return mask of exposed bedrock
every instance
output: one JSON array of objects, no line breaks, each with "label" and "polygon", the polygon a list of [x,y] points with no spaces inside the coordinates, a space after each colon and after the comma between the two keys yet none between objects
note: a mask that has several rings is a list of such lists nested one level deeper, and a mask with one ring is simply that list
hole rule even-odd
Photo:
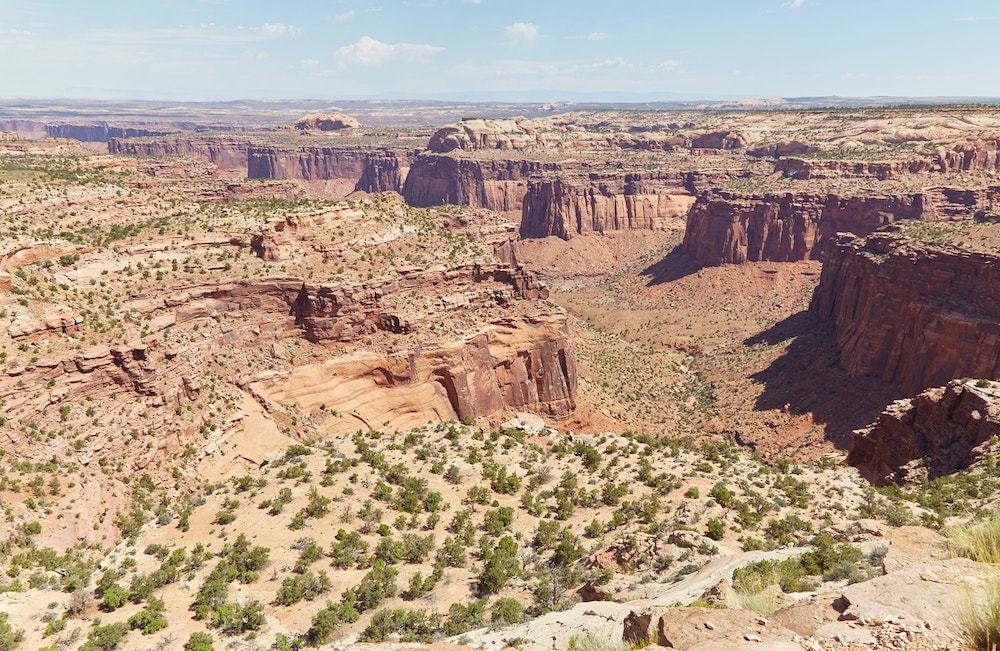
[{"label": "exposed bedrock", "polygon": [[448,204],[466,205],[500,211],[516,211],[521,210],[529,179],[545,171],[556,171],[561,168],[558,164],[524,160],[478,160],[431,154],[422,154],[413,161],[406,178],[402,193],[407,203],[416,207],[425,207]]},{"label": "exposed bedrock", "polygon": [[684,178],[679,175],[664,175],[642,176],[638,174],[626,174],[619,177],[592,178],[575,181],[558,179],[530,181],[523,201],[520,234],[526,238],[556,236],[566,240],[578,234],[624,230],[664,230],[686,213],[693,200],[684,187]]},{"label": "exposed bedrock", "polygon": [[954,380],[945,386],[929,389],[912,398],[896,401],[887,408],[870,427],[853,432],[851,448],[847,460],[874,484],[902,483],[949,474],[967,467],[983,454],[986,443],[1000,432],[1000,394],[995,383],[984,381],[970,381]]},{"label": "exposed bedrock", "polygon": [[[941,146],[929,151],[914,153],[911,158],[889,161],[858,161],[825,159],[781,158],[775,162],[775,171],[791,178],[803,180],[815,178],[859,177],[873,177],[879,180],[888,180],[910,174],[943,173],[978,171],[1000,171],[1000,140],[993,139],[958,143],[949,147]],[[789,152],[794,155],[808,152]]]},{"label": "exposed bedrock", "polygon": [[400,191],[402,178],[401,165],[396,153],[389,150],[372,150],[319,147],[283,148],[264,146],[250,146],[247,151],[247,174],[249,178],[286,179],[299,179],[309,181],[342,179],[356,181],[355,190],[370,192]]},{"label": "exposed bedrock", "polygon": [[[267,389],[253,389],[273,402],[308,401],[306,395],[314,395],[317,404],[328,404],[345,413],[352,428],[359,426],[350,413],[368,414],[376,427],[388,419],[397,425],[420,424],[436,418],[486,417],[506,408],[527,409],[560,419],[575,409],[576,367],[565,314],[543,310],[519,314],[490,320],[473,333],[448,341],[414,343],[388,354],[355,353],[303,371],[287,382],[265,382]],[[548,291],[527,271],[508,266],[474,264],[440,270],[403,269],[395,278],[376,285],[341,285],[313,284],[292,278],[259,279],[190,287],[169,296],[135,300],[130,307],[140,313],[151,313],[151,322],[160,328],[200,318],[242,315],[247,321],[242,329],[278,339],[301,337],[320,344],[353,343],[383,332],[407,336],[440,321],[441,315],[511,307],[518,301],[532,302],[548,297]],[[430,310],[413,306],[413,293],[438,296]]]},{"label": "exposed bedrock", "polygon": [[1000,371],[1000,256],[948,247],[944,248],[915,244],[893,233],[876,233],[864,238],[842,233],[828,255],[809,308],[821,318],[833,321],[841,365],[851,376],[876,376],[893,383],[911,396],[928,387],[938,386],[958,377],[997,378]]},{"label": "exposed bedrock", "polygon": [[336,406],[337,413],[320,427],[325,435],[354,431],[359,425],[377,426],[388,421],[392,427],[413,427],[429,421],[491,416],[506,409],[528,410],[556,418],[566,417],[575,409],[576,369],[565,316],[556,314],[533,317],[517,317],[491,323],[472,337],[444,344],[423,345],[386,355],[361,353],[294,370],[289,376],[255,382],[249,387],[262,401],[285,404],[293,402],[306,411],[324,405]]},{"label": "exposed bedrock", "polygon": [[923,194],[853,197],[842,198],[835,195],[785,194],[745,195],[726,192],[706,192],[701,194],[689,212],[683,245],[685,251],[693,253],[697,264],[704,266],[744,263],[750,261],[775,261],[780,262],[822,259],[826,243],[840,230],[862,235],[867,235],[880,227],[902,219],[919,219],[931,216]]},{"label": "exposed bedrock", "polygon": [[108,141],[108,153],[150,156],[185,156],[212,163],[222,171],[244,174],[247,168],[247,151],[250,143],[246,140],[236,137],[179,137],[150,140],[134,140],[113,138]]}]

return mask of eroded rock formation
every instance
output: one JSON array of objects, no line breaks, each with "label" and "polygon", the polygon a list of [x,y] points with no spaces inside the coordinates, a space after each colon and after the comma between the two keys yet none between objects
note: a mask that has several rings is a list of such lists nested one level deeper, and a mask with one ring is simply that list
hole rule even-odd
[{"label": "eroded rock formation", "polygon": [[574,235],[593,232],[598,233],[619,230],[664,230],[685,214],[692,200],[683,186],[683,179],[676,175],[657,175],[644,179],[640,174],[626,174],[620,177],[593,178],[575,182],[561,179],[530,181],[522,206],[521,237],[539,237],[556,236],[567,240]]},{"label": "eroded rock formation", "polygon": [[397,156],[389,150],[372,150],[325,147],[284,148],[254,145],[247,148],[247,177],[260,179],[343,180],[354,181],[356,190],[370,192],[399,191],[401,187],[401,169]]},{"label": "eroded rock formation", "polygon": [[346,129],[357,128],[361,126],[360,122],[355,118],[339,113],[332,113],[330,114],[314,114],[308,115],[296,121],[293,125],[296,129],[303,130],[332,131],[337,131]]},{"label": "eroded rock formation", "polygon": [[824,245],[837,231],[847,231],[864,236],[883,226],[902,219],[921,219],[929,216],[923,194],[852,197],[842,198],[835,195],[783,194],[743,195],[729,192],[701,193],[690,211],[683,244],[685,250],[694,254],[696,262],[703,266],[744,263],[750,261],[775,261],[786,262],[822,258]]},{"label": "eroded rock formation", "polygon": [[877,376],[895,384],[910,395],[962,376],[992,378],[1000,376],[1000,301],[996,290],[1000,285],[1000,256],[950,247],[944,248],[915,244],[894,233],[876,233],[864,239],[843,233],[829,252],[809,308],[821,318],[834,321],[841,366],[852,376]]},{"label": "eroded rock formation", "polygon": [[559,164],[522,160],[479,160],[424,153],[414,160],[407,175],[402,193],[407,203],[413,206],[424,207],[448,204],[466,205],[500,211],[520,211],[528,187],[528,180],[544,171],[557,170]]},{"label": "eroded rock formation", "polygon": [[236,137],[179,137],[171,138],[134,140],[114,138],[108,139],[108,152],[114,154],[125,154],[147,156],[186,156],[212,163],[223,171],[244,174],[247,169],[247,152],[249,141]]},{"label": "eroded rock formation", "polygon": [[966,468],[983,454],[986,443],[1000,432],[1000,394],[995,383],[983,380],[977,381],[954,380],[945,386],[929,389],[912,398],[897,401],[889,406],[870,427],[853,432],[851,448],[847,460],[874,484],[900,483],[948,474]]}]

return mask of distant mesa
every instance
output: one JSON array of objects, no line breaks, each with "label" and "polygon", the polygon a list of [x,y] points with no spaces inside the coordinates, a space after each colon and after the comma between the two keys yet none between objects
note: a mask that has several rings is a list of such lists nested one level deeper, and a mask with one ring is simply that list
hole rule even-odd
[{"label": "distant mesa", "polygon": [[354,128],[360,128],[361,124],[357,119],[340,113],[331,113],[329,114],[311,114],[304,117],[295,122],[293,126],[297,129],[305,131],[337,131]]}]

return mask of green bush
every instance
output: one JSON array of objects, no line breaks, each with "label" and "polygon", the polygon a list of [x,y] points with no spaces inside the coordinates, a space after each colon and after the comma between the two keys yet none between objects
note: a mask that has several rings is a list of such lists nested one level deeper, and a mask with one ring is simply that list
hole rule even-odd
[{"label": "green bush", "polygon": [[5,612],[0,612],[0,651],[10,651],[16,647],[23,640],[24,632],[22,629],[16,629],[9,623],[9,614]]},{"label": "green bush", "polygon": [[192,633],[184,646],[184,651],[214,651],[213,640],[212,635],[206,632],[198,631]]},{"label": "green bush", "polygon": [[80,647],[79,651],[111,651],[117,648],[119,644],[123,641],[129,629],[127,622],[119,622],[117,623],[101,626],[95,626],[88,634],[87,641]]}]

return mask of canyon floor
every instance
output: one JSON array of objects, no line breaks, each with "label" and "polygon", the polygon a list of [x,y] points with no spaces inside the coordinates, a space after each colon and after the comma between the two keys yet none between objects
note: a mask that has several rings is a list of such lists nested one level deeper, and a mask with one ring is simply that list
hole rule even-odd
[{"label": "canyon floor", "polygon": [[426,120],[453,120],[461,107],[367,107],[361,126],[319,131],[342,117],[250,113],[211,122],[233,130],[118,138],[104,124],[58,125],[59,133],[104,134],[111,143],[4,135],[0,147],[0,494],[6,517],[0,537],[0,649],[365,648],[622,649],[654,645],[684,649],[950,649],[966,643],[992,591],[993,564],[968,538],[994,525],[1000,360],[997,197],[999,115],[990,108],[958,107],[748,111],[532,110],[427,127]]}]

